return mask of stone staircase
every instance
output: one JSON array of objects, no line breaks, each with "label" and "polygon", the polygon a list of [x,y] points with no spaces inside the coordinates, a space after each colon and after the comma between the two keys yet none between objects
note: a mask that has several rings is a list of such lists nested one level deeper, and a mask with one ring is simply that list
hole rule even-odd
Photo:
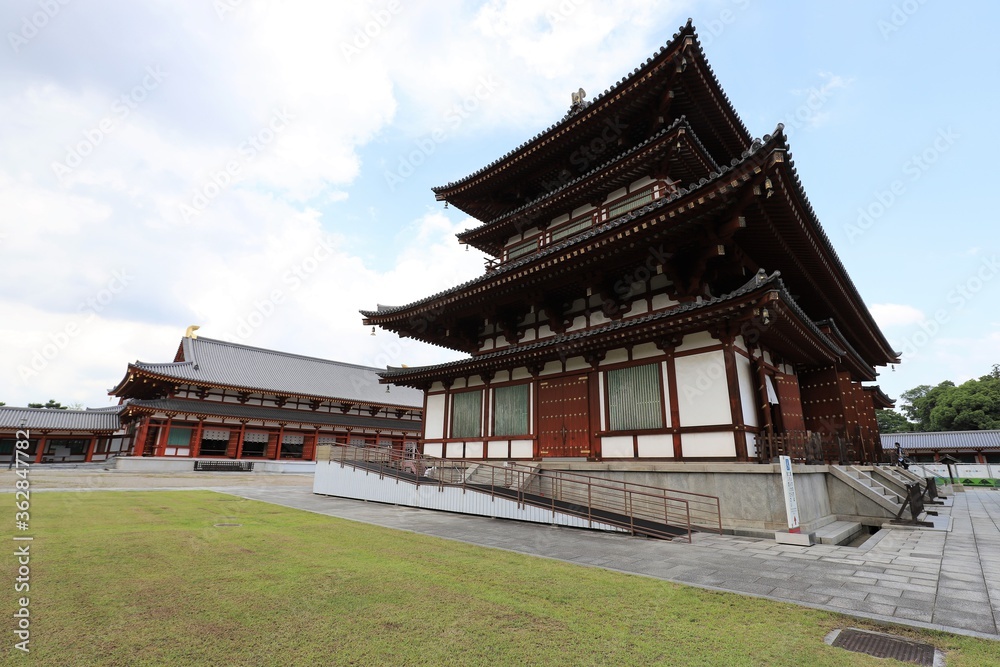
[{"label": "stone staircase", "polygon": [[832,475],[849,486],[876,505],[888,512],[888,516],[895,516],[901,509],[905,496],[897,490],[899,486],[899,482],[886,477],[882,473],[883,469],[865,466],[831,466]]}]

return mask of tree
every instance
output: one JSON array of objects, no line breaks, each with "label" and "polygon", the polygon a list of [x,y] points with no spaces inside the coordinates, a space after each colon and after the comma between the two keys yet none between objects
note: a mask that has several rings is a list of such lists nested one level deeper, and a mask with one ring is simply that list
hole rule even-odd
[{"label": "tree", "polygon": [[929,414],[931,430],[977,430],[1000,429],[1000,378],[992,375],[983,376],[978,380],[970,380],[942,394]]},{"label": "tree", "polygon": [[53,399],[49,399],[46,404],[36,403],[29,403],[28,406],[30,408],[37,408],[58,409],[63,410],[68,409],[68,406],[63,406],[61,403],[57,402]]},{"label": "tree", "polygon": [[952,381],[944,381],[934,387],[922,385],[902,393],[901,398],[906,404],[901,409],[914,424],[917,431],[940,431],[1000,429],[1000,363],[993,366],[990,373],[957,386]]},{"label": "tree", "polygon": [[934,387],[927,385],[922,385],[902,393],[900,397],[906,404],[902,406],[902,410],[909,420],[916,423],[915,431],[931,431],[931,411],[936,407],[941,395],[955,386],[953,382],[947,380]]},{"label": "tree", "polygon": [[908,432],[913,430],[914,424],[907,420],[905,416],[894,410],[888,409],[875,410],[880,433],[891,433]]},{"label": "tree", "polygon": [[0,402],[0,407],[6,406],[6,403],[1,401]]}]

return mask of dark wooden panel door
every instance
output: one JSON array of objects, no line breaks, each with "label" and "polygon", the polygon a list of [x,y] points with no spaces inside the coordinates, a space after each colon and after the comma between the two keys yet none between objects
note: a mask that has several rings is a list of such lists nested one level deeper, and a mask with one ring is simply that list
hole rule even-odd
[{"label": "dark wooden panel door", "polygon": [[776,430],[780,432],[799,431],[806,431],[798,380],[797,376],[781,373],[775,373],[774,377],[779,404],[781,426]]},{"label": "dark wooden panel door", "polygon": [[539,444],[539,454],[543,457],[588,457],[591,451],[589,432],[589,385],[587,376],[575,376],[571,377],[540,381],[538,394]]}]

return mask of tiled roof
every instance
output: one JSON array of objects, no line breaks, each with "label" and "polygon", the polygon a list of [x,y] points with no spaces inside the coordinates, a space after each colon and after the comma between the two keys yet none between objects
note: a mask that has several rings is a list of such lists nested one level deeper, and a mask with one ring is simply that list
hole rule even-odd
[{"label": "tiled roof", "polygon": [[113,431],[121,429],[119,416],[122,406],[117,405],[105,408],[80,410],[65,410],[40,408],[0,407],[0,428],[9,429],[18,429],[23,419],[26,429],[33,430]]},{"label": "tiled roof", "polygon": [[[556,196],[617,164],[626,160],[640,153],[648,146],[667,136],[680,128],[684,128],[707,156],[708,154],[688,123],[686,117],[682,115],[676,119],[668,126],[663,128],[632,148],[615,156],[611,159],[577,177],[572,179],[553,190],[547,192],[517,208],[473,228],[460,232],[456,236],[460,239],[473,236],[491,227],[495,227],[544,201]],[[712,163],[712,169],[717,170],[718,166],[710,156],[708,156]]]},{"label": "tiled roof", "polygon": [[423,407],[423,396],[420,391],[404,388],[387,395],[376,374],[380,369],[253,347],[201,337],[193,338],[184,337],[182,341],[183,361],[167,363],[151,363],[137,362],[130,367],[168,378],[190,383],[241,388],[257,392],[296,395],[411,407]]},{"label": "tiled roof", "polygon": [[699,190],[706,190],[713,184],[723,179],[736,169],[755,158],[766,157],[772,148],[785,146],[785,138],[783,132],[783,125],[779,123],[773,135],[766,135],[730,165],[722,165],[718,172],[712,172],[708,178],[703,178],[686,188],[682,187],[668,196],[631,211],[582,233],[549,245],[537,252],[504,264],[494,271],[482,275],[451,288],[402,306],[390,306],[378,305],[376,311],[358,311],[366,318],[389,315],[430,303],[440,298],[462,292],[473,286],[494,280],[499,276],[508,273],[623,225],[633,220],[644,216],[656,210],[669,207],[681,199]]},{"label": "tiled roof", "polygon": [[1000,430],[979,430],[975,431],[909,432],[905,433],[882,433],[881,437],[883,449],[894,449],[897,442],[901,444],[902,450],[937,449],[943,450],[958,449],[1000,449]]},{"label": "tiled roof", "polygon": [[[303,423],[386,430],[397,430],[420,431],[422,421],[367,416],[249,405],[215,401],[204,401],[181,399],[154,399],[150,400],[129,400],[124,407],[165,413],[213,416],[277,423]],[[400,387],[393,387],[393,393],[405,389]]]},{"label": "tiled roof", "polygon": [[750,293],[770,287],[782,293],[785,303],[811,331],[816,338],[824,343],[834,355],[842,356],[846,352],[838,347],[815,326],[794,302],[780,278],[780,273],[776,272],[768,276],[760,272],[739,289],[722,296],[697,302],[682,303],[670,309],[636,317],[613,321],[599,327],[566,334],[559,334],[549,338],[481,354],[465,359],[432,366],[405,368],[390,368],[378,374],[386,380],[391,380],[417,374],[462,367],[468,364],[548,348],[563,350],[568,343],[588,338],[596,337],[612,331],[629,329],[659,320],[669,319],[686,313],[705,309],[738,299]]}]

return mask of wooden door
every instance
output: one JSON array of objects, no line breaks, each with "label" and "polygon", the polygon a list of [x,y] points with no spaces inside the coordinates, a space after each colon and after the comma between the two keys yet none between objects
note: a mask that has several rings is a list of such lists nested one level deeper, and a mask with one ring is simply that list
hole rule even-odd
[{"label": "wooden door", "polygon": [[575,376],[571,377],[539,381],[538,401],[539,437],[539,454],[543,457],[589,457],[591,452],[589,432],[589,384],[587,376]]}]

